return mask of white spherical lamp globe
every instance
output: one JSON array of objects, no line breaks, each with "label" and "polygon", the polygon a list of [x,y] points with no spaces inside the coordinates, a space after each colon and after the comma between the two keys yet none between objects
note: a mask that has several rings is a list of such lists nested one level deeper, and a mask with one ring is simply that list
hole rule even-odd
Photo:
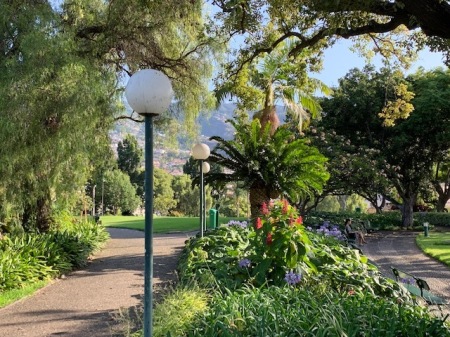
[{"label": "white spherical lamp globe", "polygon": [[210,170],[210,164],[207,162],[203,162],[202,165],[202,170],[204,174],[205,172],[205,174],[209,172]]},{"label": "white spherical lamp globe", "polygon": [[201,143],[197,143],[192,149],[192,155],[194,158],[195,159],[200,160],[204,160],[208,158],[210,154],[210,149],[208,145]]},{"label": "white spherical lamp globe", "polygon": [[168,77],[163,73],[157,70],[151,69],[144,69],[133,74],[129,80],[125,90],[125,96],[129,104],[133,110],[142,115],[159,115],[167,110],[171,102],[173,95],[172,85]]}]

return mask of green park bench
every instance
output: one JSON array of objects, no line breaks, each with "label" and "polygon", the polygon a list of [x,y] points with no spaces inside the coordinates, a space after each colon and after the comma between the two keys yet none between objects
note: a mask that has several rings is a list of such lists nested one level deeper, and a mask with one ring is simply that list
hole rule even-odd
[{"label": "green park bench", "polygon": [[391,267],[393,273],[395,277],[397,282],[405,288],[412,294],[425,300],[427,304],[432,305],[445,305],[449,303],[446,300],[433,294],[429,291],[430,287],[426,281],[420,278],[414,276],[408,273],[401,271],[397,268]]}]

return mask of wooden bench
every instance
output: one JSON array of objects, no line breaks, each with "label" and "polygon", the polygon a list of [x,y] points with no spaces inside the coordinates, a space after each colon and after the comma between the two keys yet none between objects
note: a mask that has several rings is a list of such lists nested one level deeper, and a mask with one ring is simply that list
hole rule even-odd
[{"label": "wooden bench", "polygon": [[395,277],[397,282],[408,290],[413,295],[424,299],[427,304],[434,305],[443,305],[448,304],[446,300],[433,294],[429,291],[430,287],[426,281],[420,278],[414,276],[408,273],[401,271],[397,268],[391,267],[393,273]]}]

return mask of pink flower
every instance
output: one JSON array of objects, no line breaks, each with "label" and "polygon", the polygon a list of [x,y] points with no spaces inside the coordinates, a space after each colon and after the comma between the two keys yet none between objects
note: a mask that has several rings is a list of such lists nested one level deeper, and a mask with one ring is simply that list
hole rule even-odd
[{"label": "pink flower", "polygon": [[263,215],[267,215],[269,214],[269,210],[267,204],[264,202],[261,207],[261,212]]},{"label": "pink flower", "polygon": [[258,217],[256,220],[255,228],[257,229],[257,230],[262,228],[262,222],[261,218]]},{"label": "pink flower", "polygon": [[270,231],[267,235],[266,240],[267,245],[271,245],[273,241],[272,237],[272,233]]}]

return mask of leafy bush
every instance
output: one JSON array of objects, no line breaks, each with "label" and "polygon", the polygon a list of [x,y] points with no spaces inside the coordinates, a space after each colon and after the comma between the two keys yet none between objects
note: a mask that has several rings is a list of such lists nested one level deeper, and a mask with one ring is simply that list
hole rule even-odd
[{"label": "leafy bush", "polygon": [[28,233],[22,233],[7,235],[0,242],[0,291],[22,287],[26,283],[54,277],[86,264],[87,258],[107,240],[108,234],[103,227],[91,222],[72,222],[62,221],[58,230],[44,234]]},{"label": "leafy bush", "polygon": [[[381,276],[376,268],[368,263],[367,258],[330,236],[309,233],[297,222],[296,213],[288,207],[283,212],[284,205],[274,205],[261,221],[257,221],[254,229],[236,221],[227,226],[209,232],[202,238],[194,238],[189,241],[183,252],[179,262],[180,281],[184,284],[194,281],[202,287],[236,289],[246,284],[257,286],[265,284],[275,285],[296,284],[301,287],[309,286],[329,288],[341,292],[365,290],[375,295],[405,298],[411,301],[411,297],[396,283]],[[271,242],[267,241],[268,233],[272,233]]]},{"label": "leafy bush", "polygon": [[274,336],[349,336],[384,337],[435,336],[446,337],[450,336],[450,332],[441,319],[430,316],[424,308],[377,297],[369,293],[348,293],[344,295],[333,291],[319,292],[312,289],[306,289],[286,286],[280,287],[244,288],[233,292],[220,293],[211,301],[209,309],[183,334],[168,334],[168,336],[253,336],[257,337]]},{"label": "leafy bush", "polygon": [[[325,221],[331,222],[332,224],[343,225],[346,218],[352,218],[356,222],[361,221],[367,224],[369,222],[372,228],[376,228],[382,230],[387,230],[397,228],[401,226],[401,213],[398,211],[390,211],[379,214],[371,214],[348,212],[332,213],[334,212],[311,212],[305,217],[304,222],[306,226],[315,226],[321,224]],[[421,228],[424,222],[428,222],[432,226],[450,226],[450,213],[424,212],[415,212],[413,225],[416,227]]]}]

